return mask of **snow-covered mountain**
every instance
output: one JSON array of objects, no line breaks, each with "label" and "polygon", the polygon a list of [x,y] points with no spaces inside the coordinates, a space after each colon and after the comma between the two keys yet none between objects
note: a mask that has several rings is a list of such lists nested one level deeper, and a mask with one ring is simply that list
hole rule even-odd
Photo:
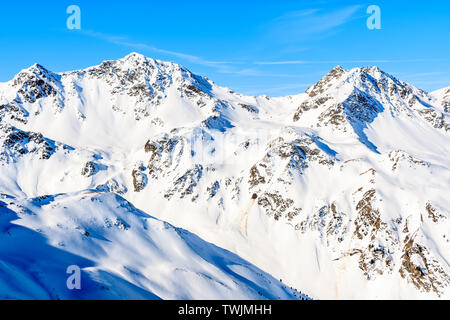
[{"label": "snow-covered mountain", "polygon": [[[0,191],[11,203],[7,208],[18,215],[18,224],[32,230],[49,230],[42,235],[55,250],[83,257],[90,261],[84,272],[92,275],[90,267],[105,275],[94,277],[100,282],[109,277],[126,284],[133,295],[142,289],[163,298],[203,297],[195,288],[196,277],[182,277],[178,288],[172,284],[174,268],[159,266],[163,279],[159,284],[140,263],[150,255],[149,264],[176,264],[194,274],[205,273],[199,269],[213,266],[225,274],[213,273],[208,293],[213,297],[229,297],[231,292],[241,297],[255,298],[255,285],[243,280],[225,290],[218,285],[236,277],[216,259],[206,259],[201,248],[209,252],[212,243],[241,257],[219,251],[231,261],[243,258],[287,284],[315,298],[450,298],[450,198],[448,194],[450,183],[450,90],[445,89],[429,94],[374,67],[347,70],[337,67],[303,94],[278,98],[245,96],[228,90],[175,64],[153,60],[134,53],[122,59],[83,70],[56,74],[37,64],[23,71],[9,82],[0,85]],[[99,220],[137,219],[135,210],[122,212],[111,201],[130,203],[160,220],[140,219],[159,225],[164,221],[197,234],[202,244],[186,251],[186,258],[173,259],[171,244],[161,241],[149,241],[144,222],[122,234],[110,234],[107,228],[99,229]],[[263,296],[289,298],[299,295],[270,280]],[[58,243],[79,243],[81,223],[83,230],[92,228],[100,236],[87,239],[81,249],[74,245],[58,247]],[[71,222],[83,216],[82,222],[61,224],[70,232],[56,231],[54,213]],[[54,204],[36,205],[36,198],[56,194],[49,196]],[[148,247],[169,249],[167,255],[157,255]],[[156,232],[163,237],[176,237],[171,226],[168,231]],[[191,257],[210,263],[198,266],[189,264]],[[113,253],[130,249],[135,259]],[[30,214],[24,216],[10,206],[29,209]],[[247,280],[260,273],[251,265]],[[90,252],[101,249],[104,255],[93,259]],[[4,237],[3,242],[14,248],[14,240]],[[135,277],[123,270],[125,265],[135,271]],[[68,201],[68,211],[55,209]],[[105,239],[112,243],[106,247],[97,242]],[[125,248],[123,240],[128,237],[132,243]]]},{"label": "snow-covered mountain", "polygon": [[[292,299],[308,299],[304,295],[292,289],[235,255],[206,242],[193,234],[151,217],[136,208],[130,203],[118,195],[112,193],[84,192],[43,197],[21,200],[3,195],[0,204],[1,217],[0,222],[0,255],[1,259],[0,298],[5,299]],[[68,290],[66,286],[66,268],[75,265],[82,268],[81,290]]]}]

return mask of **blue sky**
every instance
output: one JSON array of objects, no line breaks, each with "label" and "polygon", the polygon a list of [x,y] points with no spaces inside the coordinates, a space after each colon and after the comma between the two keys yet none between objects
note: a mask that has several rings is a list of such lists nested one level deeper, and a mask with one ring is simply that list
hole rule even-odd
[{"label": "blue sky", "polygon": [[[88,67],[104,60],[121,58],[131,52],[138,52],[154,58],[180,63],[196,73],[206,76],[217,83],[243,93],[276,96],[301,93],[339,63],[345,68],[378,64],[383,70],[428,91],[450,86],[450,1],[422,1],[358,1],[284,0],[270,1],[262,0],[194,1],[169,0],[85,1],[42,0],[38,1],[0,1],[0,81],[8,81],[23,68],[38,62],[53,71],[59,72]],[[81,30],[69,30],[66,26],[67,15],[66,10],[69,5],[78,5],[81,9]],[[369,5],[378,5],[381,10],[381,30],[369,30],[365,24],[370,15],[366,12]]]}]

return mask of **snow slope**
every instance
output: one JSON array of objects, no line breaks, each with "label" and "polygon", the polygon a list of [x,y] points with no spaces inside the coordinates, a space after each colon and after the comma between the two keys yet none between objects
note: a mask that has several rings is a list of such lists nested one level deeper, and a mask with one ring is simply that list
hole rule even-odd
[{"label": "snow slope", "polygon": [[[5,299],[298,299],[306,297],[295,291],[287,288],[277,280],[235,255],[204,241],[188,231],[175,228],[140,211],[118,195],[92,191],[21,200],[3,195],[0,204],[0,269],[2,275],[0,279],[0,298]],[[82,268],[81,280],[82,290],[68,290],[66,286],[67,268],[73,264]]]},{"label": "snow slope", "polygon": [[12,81],[0,85],[0,192],[20,201],[50,194],[73,194],[85,189],[120,195],[141,210],[193,233],[248,260],[276,278],[317,298],[405,298],[420,299],[449,298],[450,272],[450,201],[447,195],[450,183],[450,115],[448,109],[448,88],[429,94],[374,67],[345,70],[338,66],[303,94],[278,98],[245,96],[226,89],[176,64],[154,60],[135,53],[116,61],[108,61],[88,69],[56,74],[37,64],[19,73]]}]

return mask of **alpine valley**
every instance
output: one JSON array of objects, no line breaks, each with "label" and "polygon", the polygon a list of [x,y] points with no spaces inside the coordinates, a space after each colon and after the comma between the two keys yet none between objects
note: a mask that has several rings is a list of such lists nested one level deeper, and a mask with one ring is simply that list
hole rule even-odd
[{"label": "alpine valley", "polygon": [[[445,299],[450,299],[450,87],[429,94],[374,67],[345,70],[338,66],[303,94],[278,98],[245,96],[231,91],[174,63],[163,62],[133,53],[122,59],[111,61],[83,70],[55,73],[37,64],[21,72],[7,83],[0,83],[0,299]],[[72,265],[81,266],[82,290],[68,290],[66,268]]]}]

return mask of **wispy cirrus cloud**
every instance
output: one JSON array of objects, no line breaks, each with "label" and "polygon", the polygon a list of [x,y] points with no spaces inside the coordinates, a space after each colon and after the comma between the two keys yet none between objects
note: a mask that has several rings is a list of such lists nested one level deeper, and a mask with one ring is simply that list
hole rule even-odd
[{"label": "wispy cirrus cloud", "polygon": [[254,68],[247,68],[241,69],[243,68],[228,67],[230,68],[225,68],[219,71],[219,72],[223,73],[239,75],[243,76],[256,77],[263,77],[284,78],[297,78],[300,76],[295,74],[281,73],[274,73],[268,72]]},{"label": "wispy cirrus cloud", "polygon": [[135,42],[131,40],[127,37],[110,35],[98,32],[83,30],[78,31],[87,36],[93,37],[116,45],[129,48],[135,50],[158,53],[183,60],[193,64],[215,68],[219,73],[253,77],[270,77],[291,78],[295,78],[298,76],[284,73],[268,73],[258,69],[245,67],[242,66],[251,64],[251,62],[239,61],[218,61],[205,59],[201,57],[184,53],[159,48],[145,43]]},{"label": "wispy cirrus cloud", "polygon": [[306,64],[311,63],[307,61],[293,60],[287,61],[271,61],[261,62],[263,61],[258,62],[254,62],[255,65],[293,65],[302,64]]},{"label": "wispy cirrus cloud", "polygon": [[447,61],[443,59],[397,59],[399,60],[391,59],[366,59],[364,60],[332,60],[310,61],[304,60],[268,61],[257,61],[252,64],[259,65],[297,65],[304,64],[302,65],[311,64],[335,64],[356,63],[373,63],[377,64],[384,63],[403,63],[426,62],[434,62]]},{"label": "wispy cirrus cloud", "polygon": [[258,88],[248,88],[242,87],[237,89],[244,91],[242,92],[244,92],[249,95],[260,95],[263,91],[265,95],[266,94],[270,94],[280,92],[284,92],[287,90],[296,90],[297,93],[299,93],[311,86],[311,84],[303,83],[295,83],[291,84],[287,84],[280,86],[275,86],[264,88],[256,87]]},{"label": "wispy cirrus cloud", "polygon": [[149,51],[162,54],[173,57],[181,59],[195,64],[212,67],[220,68],[227,65],[235,64],[238,62],[224,61],[216,61],[205,59],[201,57],[197,56],[174,51],[159,48],[145,43],[135,42],[123,36],[119,36],[109,35],[103,33],[91,31],[83,30],[78,31],[85,35],[106,41],[120,46],[127,47],[132,49]]},{"label": "wispy cirrus cloud", "polygon": [[290,12],[273,20],[269,27],[272,34],[280,35],[284,38],[293,40],[307,36],[322,34],[326,32],[329,32],[349,22],[358,17],[357,12],[363,7],[360,5],[355,5],[330,11],[320,8],[314,8]]},{"label": "wispy cirrus cloud", "polygon": [[449,72],[439,71],[436,71],[432,72],[427,72],[419,73],[409,74],[405,76],[412,77],[420,78],[427,77],[432,77],[444,75],[449,74]]}]

